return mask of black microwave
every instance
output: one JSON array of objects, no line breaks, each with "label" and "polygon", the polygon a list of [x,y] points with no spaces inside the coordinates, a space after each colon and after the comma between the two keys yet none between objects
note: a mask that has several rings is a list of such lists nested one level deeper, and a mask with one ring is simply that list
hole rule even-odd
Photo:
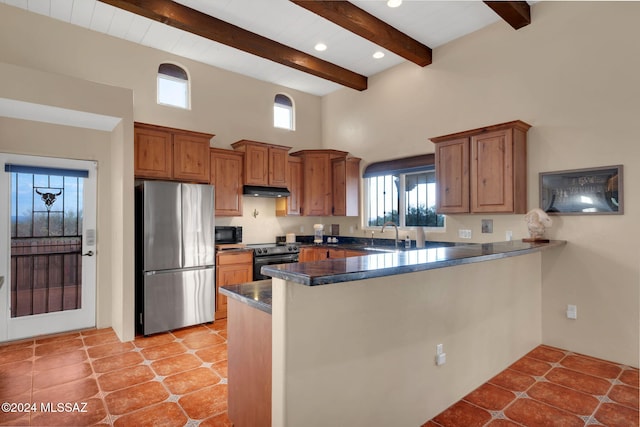
[{"label": "black microwave", "polygon": [[215,226],[215,244],[227,244],[242,243],[242,226]]}]

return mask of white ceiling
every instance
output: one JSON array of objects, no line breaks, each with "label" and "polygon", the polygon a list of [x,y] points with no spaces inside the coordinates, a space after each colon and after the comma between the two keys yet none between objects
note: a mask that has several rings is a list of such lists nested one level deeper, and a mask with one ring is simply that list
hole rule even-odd
[{"label": "white ceiling", "polygon": [[[4,3],[99,32],[258,79],[316,95],[325,95],[343,86],[235,49],[94,0],[0,0]],[[176,0],[181,4],[208,14],[222,20],[368,77],[401,63],[405,60],[287,0]],[[351,0],[352,3],[429,47],[434,48],[500,20],[499,16],[480,1],[451,1],[405,0],[401,6],[393,9],[386,6],[386,1],[374,0]],[[323,52],[315,52],[314,47],[317,42],[324,42],[329,48]],[[371,55],[378,50],[385,52],[384,58],[376,60]]]}]

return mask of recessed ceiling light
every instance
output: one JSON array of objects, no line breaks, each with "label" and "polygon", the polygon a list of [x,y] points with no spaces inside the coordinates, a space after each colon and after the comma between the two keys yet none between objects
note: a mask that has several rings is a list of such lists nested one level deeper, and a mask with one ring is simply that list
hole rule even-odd
[{"label": "recessed ceiling light", "polygon": [[314,48],[317,51],[325,51],[327,49],[327,45],[323,43],[317,43]]},{"label": "recessed ceiling light", "polygon": [[402,0],[388,0],[387,2],[387,6],[391,8],[395,8],[400,6],[402,4]]},{"label": "recessed ceiling light", "polygon": [[372,56],[376,59],[380,59],[384,57],[385,56],[384,52],[380,51],[376,51]]}]

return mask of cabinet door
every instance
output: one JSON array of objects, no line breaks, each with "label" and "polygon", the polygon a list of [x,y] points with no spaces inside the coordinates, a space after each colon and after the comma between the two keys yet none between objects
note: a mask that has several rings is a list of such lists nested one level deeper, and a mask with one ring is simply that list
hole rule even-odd
[{"label": "cabinet door", "polygon": [[512,134],[511,130],[500,130],[471,137],[471,212],[513,212],[514,208],[513,181],[513,155]]},{"label": "cabinet door", "polygon": [[333,259],[345,258],[346,256],[346,251],[343,249],[333,249],[333,248],[328,250],[328,258]]},{"label": "cabinet door", "polygon": [[462,213],[469,212],[469,138],[463,138],[435,144],[437,195],[436,200],[438,213]]},{"label": "cabinet door", "polygon": [[309,262],[314,260],[314,248],[302,247],[300,249],[298,258],[299,262]]},{"label": "cabinet door", "polygon": [[243,154],[229,150],[212,149],[210,152],[210,171],[211,169],[210,183],[215,186],[215,216],[242,216],[242,176],[244,159]]},{"label": "cabinet door", "polygon": [[216,310],[215,319],[227,318],[227,297],[218,292],[220,286],[251,282],[253,277],[253,254],[250,250],[244,252],[240,252],[228,254],[219,254],[217,258],[216,279]]},{"label": "cabinet door", "polygon": [[208,183],[210,178],[209,151],[210,145],[208,139],[201,137],[184,134],[175,134],[173,138],[173,160],[174,164],[173,177],[179,180]]},{"label": "cabinet door", "polygon": [[245,171],[245,179],[244,183],[247,185],[252,185],[265,186],[269,185],[269,179],[268,175],[269,167],[269,150],[267,146],[257,145],[247,145],[245,153],[245,162],[246,166]]},{"label": "cabinet door", "polygon": [[358,216],[359,210],[359,166],[360,158],[336,158],[332,160],[332,215],[337,216]]},{"label": "cabinet door", "polygon": [[304,174],[303,215],[308,216],[329,216],[331,213],[331,162],[329,154],[321,153],[311,153],[304,156]]},{"label": "cabinet door", "polygon": [[328,251],[326,248],[318,247],[301,247],[299,254],[299,262],[309,262],[323,260],[328,258]]},{"label": "cabinet door", "polygon": [[269,177],[268,181],[270,186],[279,187],[288,187],[288,174],[289,170],[288,153],[288,149],[282,149],[274,147],[270,147],[268,151],[269,155],[269,160],[268,173]]},{"label": "cabinet door", "polygon": [[276,216],[282,216],[301,215],[302,208],[303,180],[303,166],[302,159],[298,157],[289,156],[288,163],[289,168],[288,177],[288,188],[291,194],[288,198],[278,198],[276,201]]},{"label": "cabinet door", "polygon": [[168,132],[135,126],[134,131],[134,173],[136,177],[145,178],[159,178],[170,179],[172,176],[172,134]]},{"label": "cabinet door", "polygon": [[367,252],[368,251],[350,250],[345,250],[345,257],[355,257],[369,255]]}]

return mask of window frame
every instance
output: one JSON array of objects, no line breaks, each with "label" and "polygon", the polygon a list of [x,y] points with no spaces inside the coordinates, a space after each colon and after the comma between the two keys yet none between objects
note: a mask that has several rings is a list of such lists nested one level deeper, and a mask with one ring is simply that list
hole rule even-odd
[{"label": "window frame", "polygon": [[[371,200],[370,187],[370,179],[385,176],[398,176],[398,220],[396,224],[400,229],[413,230],[418,228],[422,228],[429,232],[446,232],[446,215],[442,214],[437,214],[443,218],[443,226],[432,226],[406,225],[407,206],[406,193],[406,176],[427,172],[433,172],[435,176],[435,165],[433,162],[433,157],[427,155],[409,158],[376,163],[369,165],[365,171],[363,178],[363,183],[364,191],[363,200],[364,206],[361,226],[363,230],[377,230],[381,225],[369,225],[370,219],[370,212],[369,208]],[[434,200],[434,207],[438,203]],[[437,190],[437,183],[434,183]],[[434,197],[437,197],[437,191]]]},{"label": "window frame", "polygon": [[[162,62],[158,67],[156,75],[156,102],[158,105],[178,108],[182,110],[191,110],[191,79],[188,70],[182,65],[171,62]],[[185,83],[185,106],[165,102],[161,102],[160,97],[161,92],[160,87],[161,83],[160,82],[162,79],[167,81]],[[160,68],[166,64],[171,65],[176,67],[183,71],[186,77],[186,78],[177,77],[172,75],[160,72]]]},{"label": "window frame", "polygon": [[[273,127],[277,129],[281,129],[291,131],[295,131],[295,103],[293,98],[289,94],[279,92],[274,96],[273,101],[272,109]],[[289,114],[289,127],[278,126],[276,123],[276,108],[281,108],[284,110],[288,110]],[[291,105],[288,105],[278,102],[278,97],[284,97],[290,101]]]}]

